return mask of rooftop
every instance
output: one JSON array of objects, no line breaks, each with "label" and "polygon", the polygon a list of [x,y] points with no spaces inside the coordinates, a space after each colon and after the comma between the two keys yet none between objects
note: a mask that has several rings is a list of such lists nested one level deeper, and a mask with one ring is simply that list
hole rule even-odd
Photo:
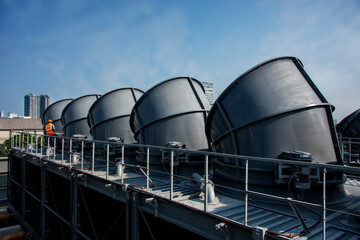
[{"label": "rooftop", "polygon": [[37,129],[43,129],[43,126],[40,118],[0,118],[0,130],[25,130],[30,129],[28,130]]}]

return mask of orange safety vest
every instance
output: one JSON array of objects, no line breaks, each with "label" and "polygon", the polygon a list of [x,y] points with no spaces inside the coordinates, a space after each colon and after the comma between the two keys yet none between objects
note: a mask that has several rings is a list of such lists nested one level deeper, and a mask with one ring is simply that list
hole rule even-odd
[{"label": "orange safety vest", "polygon": [[46,135],[55,135],[54,130],[53,132],[53,127],[52,123],[49,123],[45,125],[45,129]]}]

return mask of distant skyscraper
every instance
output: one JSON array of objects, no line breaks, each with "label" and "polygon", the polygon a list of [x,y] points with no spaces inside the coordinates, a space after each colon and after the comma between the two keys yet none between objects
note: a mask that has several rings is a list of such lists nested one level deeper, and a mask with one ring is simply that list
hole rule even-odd
[{"label": "distant skyscraper", "polygon": [[50,104],[50,97],[47,95],[41,95],[40,98],[40,118],[41,118],[45,110]]},{"label": "distant skyscraper", "polygon": [[210,104],[213,104],[213,83],[206,82],[202,82],[203,85],[205,90],[205,95],[208,100]]},{"label": "distant skyscraper", "polygon": [[32,118],[41,118],[43,112],[48,106],[50,102],[50,97],[47,95],[43,95],[39,96],[32,93],[28,93],[30,94],[25,95],[24,100],[24,116],[29,116]]},{"label": "distant skyscraper", "polygon": [[0,111],[0,117],[5,117],[5,115],[4,111]]}]

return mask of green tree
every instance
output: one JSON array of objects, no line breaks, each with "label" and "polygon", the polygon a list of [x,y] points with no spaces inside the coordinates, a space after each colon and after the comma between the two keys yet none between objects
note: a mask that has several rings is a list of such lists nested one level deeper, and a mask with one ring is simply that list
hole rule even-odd
[{"label": "green tree", "polygon": [[6,139],[8,140],[5,140],[3,144],[0,145],[0,157],[7,157],[9,153],[10,147],[11,149],[11,144],[10,139]]}]

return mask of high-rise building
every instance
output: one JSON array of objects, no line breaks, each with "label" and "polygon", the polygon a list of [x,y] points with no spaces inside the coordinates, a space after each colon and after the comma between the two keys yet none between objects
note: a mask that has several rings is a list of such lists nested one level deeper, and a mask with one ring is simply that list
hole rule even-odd
[{"label": "high-rise building", "polygon": [[50,97],[47,95],[41,95],[39,96],[32,93],[28,93],[30,94],[25,95],[24,100],[24,116],[28,116],[32,118],[41,118],[42,114],[46,108],[47,108],[50,103]]},{"label": "high-rise building", "polygon": [[5,117],[5,114],[3,110],[1,111],[0,112],[0,117]]},{"label": "high-rise building", "polygon": [[41,95],[40,98],[40,118],[41,118],[45,110],[50,104],[50,97],[47,95]]},{"label": "high-rise building", "polygon": [[205,90],[205,95],[208,100],[210,104],[213,104],[213,83],[206,82],[202,82],[203,85]]}]

